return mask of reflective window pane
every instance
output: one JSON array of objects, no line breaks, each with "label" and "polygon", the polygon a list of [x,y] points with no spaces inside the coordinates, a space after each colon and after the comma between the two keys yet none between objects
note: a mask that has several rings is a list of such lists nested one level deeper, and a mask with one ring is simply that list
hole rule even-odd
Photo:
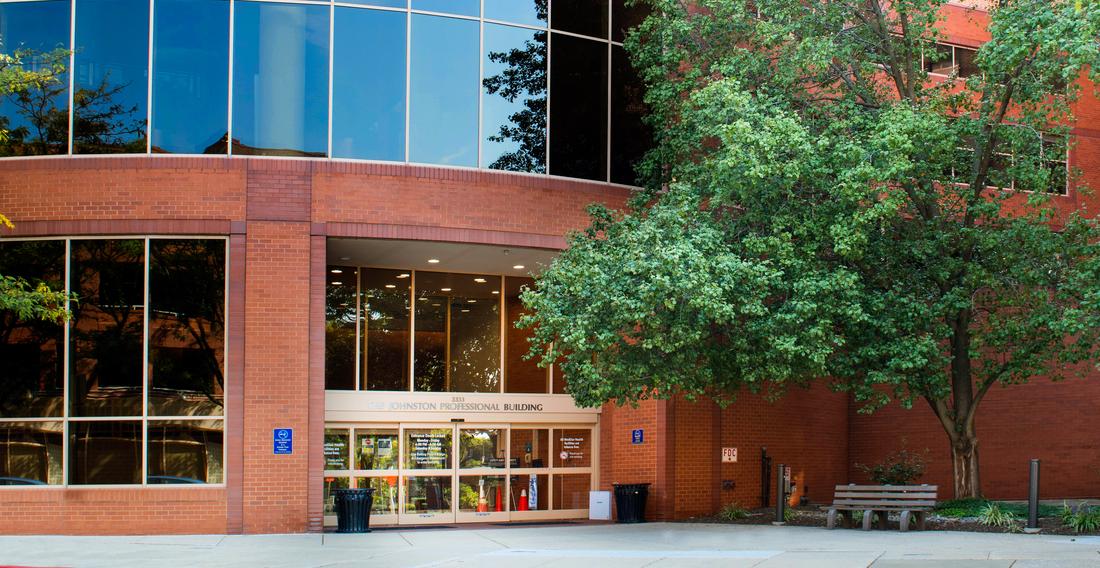
[{"label": "reflective window pane", "polygon": [[62,446],[63,426],[62,422],[10,422],[0,424],[0,486],[23,485],[58,485],[63,483],[62,460]]},{"label": "reflective window pane", "polygon": [[511,454],[513,462],[512,467],[527,468],[541,468],[550,467],[550,456],[549,429],[511,429]]},{"label": "reflective window pane", "polygon": [[553,29],[606,39],[608,32],[608,23],[609,11],[608,0],[554,0],[551,4],[551,25]]},{"label": "reflective window pane", "polygon": [[482,167],[513,171],[545,173],[546,148],[547,88],[546,32],[486,23],[484,30],[484,70],[482,108]]},{"label": "reflective window pane", "polygon": [[226,259],[226,241],[219,239],[204,240],[194,239],[183,240],[153,239],[150,243],[149,293],[150,297],[149,330],[149,414],[166,416],[211,416],[224,414],[225,263]]},{"label": "reflective window pane", "polygon": [[150,421],[148,425],[148,484],[179,484],[222,483],[224,479],[223,449],[224,445],[223,420],[195,420],[191,421]]},{"label": "reflective window pane", "polygon": [[361,302],[360,327],[363,338],[362,352],[363,363],[362,380],[363,390],[409,391],[409,332],[411,271],[371,269],[361,269]]},{"label": "reflective window pane", "polygon": [[505,332],[505,392],[514,393],[547,393],[549,388],[549,368],[539,368],[537,358],[525,358],[530,349],[529,339],[533,336],[533,329],[516,329],[516,322],[526,311],[519,296],[524,286],[533,287],[534,281],[529,278],[506,277],[505,282],[505,315],[506,319]]},{"label": "reflective window pane", "polygon": [[[62,72],[53,82],[40,88],[32,88],[19,93],[13,93],[0,100],[0,128],[7,130],[7,139],[0,142],[0,156],[62,154],[68,152],[68,74]],[[0,4],[0,37],[3,41],[0,47],[4,53],[11,55],[20,50],[32,50],[23,59],[24,69],[41,70],[57,62],[68,68],[68,56],[55,50],[68,49],[69,37],[70,3],[66,0],[8,3]]]},{"label": "reflective window pane", "polygon": [[536,510],[549,510],[549,487],[548,483],[549,475],[532,473],[511,476],[510,490],[511,510],[515,511]]},{"label": "reflective window pane", "polygon": [[405,512],[410,514],[425,513],[444,513],[451,512],[451,502],[452,496],[451,477],[407,477],[403,479],[405,487]]},{"label": "reflective window pane", "polygon": [[136,484],[141,482],[142,458],[142,425],[140,421],[99,421],[95,422],[69,422],[69,468],[68,475],[70,484]]},{"label": "reflective window pane", "polygon": [[644,101],[645,91],[644,86],[634,71],[626,51],[622,47],[612,46],[611,139],[611,182],[629,185],[637,185],[637,175],[634,168],[637,163],[652,145],[652,131],[642,120],[649,111]]},{"label": "reflective window pane", "polygon": [[607,44],[555,33],[551,44],[550,142],[549,157],[551,174],[556,175],[604,181],[606,174],[607,70]]},{"label": "reflective window pane", "polygon": [[476,17],[479,15],[480,5],[480,0],[412,0],[411,8],[417,10],[453,14]]},{"label": "reflective window pane", "polygon": [[365,5],[366,6],[392,7],[393,8],[407,8],[408,0],[340,0],[344,3]]},{"label": "reflective window pane", "polygon": [[939,44],[937,44],[926,50],[924,56],[924,67],[927,72],[946,75],[951,74],[954,70],[953,50],[951,46]]},{"label": "reflective window pane", "polygon": [[346,470],[351,469],[350,452],[350,434],[348,429],[326,429],[324,439],[324,458],[326,470]]},{"label": "reflective window pane", "polygon": [[484,0],[484,15],[485,19],[509,22],[535,26],[545,26],[547,22],[547,0]]},{"label": "reflective window pane", "polygon": [[355,433],[356,439],[354,450],[355,458],[355,468],[361,470],[396,470],[398,461],[397,456],[399,447],[398,440],[398,433],[396,429],[356,429]]},{"label": "reflective window pane", "polygon": [[553,510],[569,510],[588,509],[589,499],[589,492],[591,488],[591,476],[587,474],[570,474],[566,475],[553,475],[554,490],[553,505]]},{"label": "reflective window pane", "polygon": [[452,429],[413,429],[405,430],[405,469],[451,469]]},{"label": "reflective window pane", "polygon": [[497,429],[463,429],[459,429],[460,435],[460,442],[459,467],[464,469],[481,468],[505,468],[504,431]]},{"label": "reflective window pane", "polygon": [[404,161],[405,155],[406,17],[405,13],[336,7],[334,25],[332,139],[334,157],[377,160]]},{"label": "reflective window pane", "polygon": [[70,335],[70,392],[71,416],[142,416],[143,382],[144,240],[71,240],[70,276],[72,289],[79,296],[72,315]]},{"label": "reflective window pane", "polygon": [[356,271],[355,267],[339,266],[327,266],[326,301],[325,352],[325,388],[329,390],[355,390],[356,328]]},{"label": "reflective window pane", "polygon": [[[19,319],[13,312],[0,311],[0,417],[58,417],[63,415],[63,361],[64,354],[63,327],[61,323]],[[35,287],[41,282],[58,291],[64,289],[65,245],[63,240],[0,242],[0,275],[21,278],[30,286]]]},{"label": "reflective window pane", "polygon": [[330,477],[326,476],[324,479],[323,492],[323,506],[325,515],[335,515],[334,497],[333,490],[338,489],[346,489],[350,487],[350,478],[346,477]]},{"label": "reflective window pane", "polygon": [[650,13],[650,7],[646,4],[640,1],[633,6],[627,7],[626,0],[612,0],[612,40],[618,42],[624,41],[627,31],[641,24]]},{"label": "reflective window pane", "polygon": [[959,47],[955,47],[955,63],[957,67],[959,78],[964,78],[982,73],[976,62],[977,50]]},{"label": "reflective window pane", "polygon": [[554,467],[590,467],[592,464],[591,429],[554,429]]},{"label": "reflective window pane", "polygon": [[491,293],[500,289],[500,276],[416,272],[416,295],[415,390],[441,392],[500,392],[500,326],[499,296]]},{"label": "reflective window pane", "polygon": [[228,123],[229,2],[225,0],[157,0],[154,7],[153,87],[151,135],[153,152],[196,154],[223,154],[227,152],[226,138]]},{"label": "reflective window pane", "polygon": [[74,123],[73,144],[75,153],[103,154],[110,153],[146,153],[146,121],[147,117],[149,4],[148,0],[80,0],[76,6],[75,64]]},{"label": "reflective window pane", "polygon": [[329,6],[248,2],[238,2],[235,7],[234,34],[233,153],[245,155],[307,156],[325,157],[327,148]]},{"label": "reflective window pane", "polygon": [[356,478],[356,487],[361,488],[365,488],[369,487],[374,489],[371,509],[372,515],[383,514],[397,514],[399,501],[396,476],[388,476],[386,477]]},{"label": "reflective window pane", "polygon": [[494,512],[501,512],[506,510],[506,490],[504,486],[504,476],[459,476],[459,510],[463,512],[477,512],[481,513]]},{"label": "reflective window pane", "polygon": [[409,160],[413,162],[458,166],[477,167],[479,67],[479,23],[474,21],[414,14],[412,24],[409,136]]}]

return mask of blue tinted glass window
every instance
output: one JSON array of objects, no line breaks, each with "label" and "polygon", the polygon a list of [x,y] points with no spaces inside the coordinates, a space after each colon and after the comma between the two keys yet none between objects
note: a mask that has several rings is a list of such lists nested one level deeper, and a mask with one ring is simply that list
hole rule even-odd
[{"label": "blue tinted glass window", "polygon": [[340,2],[354,4],[358,4],[370,6],[374,6],[398,8],[408,8],[408,0],[339,0]]},{"label": "blue tinted glass window", "polygon": [[333,66],[333,141],[333,157],[398,161],[405,160],[406,13],[338,7],[335,14]]},{"label": "blue tinted glass window", "polygon": [[480,0],[412,0],[411,8],[415,10],[455,14],[475,17],[479,16],[480,8]]},{"label": "blue tinted glass window", "polygon": [[[68,149],[68,74],[61,73],[47,86],[9,95],[0,101],[0,128],[8,130],[8,139],[0,143],[0,155],[33,155],[66,153]],[[49,1],[0,4],[0,51],[11,56],[21,50],[31,50],[22,59],[25,68],[33,70],[47,69],[56,64],[67,66],[69,57],[55,51],[68,48],[70,7],[69,1]]]},{"label": "blue tinted glass window", "polygon": [[156,0],[154,11],[152,131],[152,152],[188,153],[192,154],[211,153],[222,154],[226,152],[226,136],[228,125],[228,110],[229,2],[225,0]]},{"label": "blue tinted glass window", "polygon": [[487,23],[484,28],[484,42],[482,118],[482,166],[496,169],[545,173],[547,105],[546,75],[547,71],[546,48],[547,32]]},{"label": "blue tinted glass window", "polygon": [[477,165],[479,70],[479,23],[474,21],[415,14],[412,23],[410,117],[410,161],[416,162],[473,167]]},{"label": "blue tinted glass window", "polygon": [[551,45],[551,71],[549,167],[552,175],[600,180],[607,179],[607,120],[608,44],[567,35],[554,34]]},{"label": "blue tinted glass window", "polygon": [[608,0],[553,0],[551,18],[551,25],[554,30],[559,30],[606,39],[608,34],[609,22],[609,7]]},{"label": "blue tinted glass window", "polygon": [[611,120],[610,141],[611,145],[610,182],[635,186],[637,179],[635,166],[647,150],[652,147],[652,130],[643,120],[648,113],[648,108],[644,101],[645,87],[635,71],[625,50],[619,46],[612,46],[611,93]]},{"label": "blue tinted glass window", "polygon": [[232,119],[233,153],[244,155],[324,156],[327,148],[329,6],[244,2],[237,2],[234,25],[233,115]]},{"label": "blue tinted glass window", "polygon": [[75,153],[138,153],[146,151],[146,122],[147,118],[149,1],[145,0],[80,0],[76,7],[75,62],[74,122],[73,143]]},{"label": "blue tinted glass window", "polygon": [[484,18],[489,19],[538,26],[545,26],[547,18],[547,0],[484,0]]}]

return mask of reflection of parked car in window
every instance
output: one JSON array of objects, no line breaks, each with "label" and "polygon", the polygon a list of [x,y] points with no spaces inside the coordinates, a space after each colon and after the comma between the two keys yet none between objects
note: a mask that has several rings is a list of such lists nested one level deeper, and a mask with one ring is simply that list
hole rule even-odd
[{"label": "reflection of parked car in window", "polygon": [[201,484],[205,483],[204,481],[192,478],[176,476],[155,475],[148,477],[148,484]]},{"label": "reflection of parked car in window", "polygon": [[7,485],[46,485],[46,483],[39,480],[19,477],[0,477],[0,486]]}]

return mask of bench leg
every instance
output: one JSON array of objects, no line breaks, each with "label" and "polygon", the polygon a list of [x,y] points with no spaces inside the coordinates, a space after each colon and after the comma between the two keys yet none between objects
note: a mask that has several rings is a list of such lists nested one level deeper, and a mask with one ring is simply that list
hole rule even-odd
[{"label": "bench leg", "polygon": [[916,513],[917,526],[918,530],[923,531],[925,530],[926,513],[922,511]]},{"label": "bench leg", "polygon": [[862,527],[864,531],[870,531],[872,527],[872,523],[874,515],[874,510],[865,510],[863,517],[863,527]]},{"label": "bench leg", "polygon": [[839,511],[842,521],[842,526],[847,529],[852,528],[853,512],[849,510]]},{"label": "bench leg", "polygon": [[884,511],[878,511],[878,528],[882,530],[886,530],[887,528],[888,516],[888,512]]},{"label": "bench leg", "polygon": [[900,523],[899,528],[901,532],[906,532],[909,530],[910,518],[910,511],[902,511],[900,515]]},{"label": "bench leg", "polygon": [[836,524],[837,509],[829,509],[827,515],[827,529],[834,529]]}]

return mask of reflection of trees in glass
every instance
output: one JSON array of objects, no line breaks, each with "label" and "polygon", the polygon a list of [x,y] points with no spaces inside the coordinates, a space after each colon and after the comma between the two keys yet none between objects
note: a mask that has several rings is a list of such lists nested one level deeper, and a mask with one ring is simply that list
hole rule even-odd
[{"label": "reflection of trees in glass", "polygon": [[[19,49],[10,54],[0,53],[0,74],[3,78],[0,91],[12,105],[17,113],[25,119],[25,123],[13,128],[13,117],[0,115],[0,155],[36,155],[67,153],[68,114],[67,109],[67,84],[66,75],[69,51],[61,49],[46,52],[24,49]],[[57,108],[59,100],[64,108]]]},{"label": "reflection of trees in glass", "polygon": [[338,285],[328,284],[326,288],[326,331],[325,351],[326,389],[343,390],[353,390],[355,386],[355,318],[356,306],[353,268],[343,268],[352,282]]},{"label": "reflection of trees in glass", "polygon": [[[504,153],[488,166],[493,169],[540,173],[545,173],[547,114],[547,31],[535,31],[531,40],[525,42],[522,48],[514,48],[505,52],[491,52],[486,55],[490,61],[508,66],[502,73],[483,79],[487,94],[500,96],[512,104],[522,98],[523,108],[509,116],[509,123],[502,124],[497,134],[488,136],[488,140],[499,143],[511,141],[518,146],[514,151]],[[546,0],[536,0],[536,7],[539,19],[544,22],[546,18]]]},{"label": "reflection of trees in glass", "polygon": [[483,304],[471,305],[464,299],[460,299],[452,306],[451,319],[451,370],[450,391],[459,392],[498,392],[500,383],[500,320],[496,302],[489,307]]},{"label": "reflection of trees in glass", "polygon": [[79,88],[74,93],[73,147],[83,153],[142,153],[146,151],[146,120],[144,116],[134,116],[141,110],[138,103],[128,107],[123,103],[116,101],[115,97],[129,87],[129,83],[111,85],[109,72],[95,89]]}]

